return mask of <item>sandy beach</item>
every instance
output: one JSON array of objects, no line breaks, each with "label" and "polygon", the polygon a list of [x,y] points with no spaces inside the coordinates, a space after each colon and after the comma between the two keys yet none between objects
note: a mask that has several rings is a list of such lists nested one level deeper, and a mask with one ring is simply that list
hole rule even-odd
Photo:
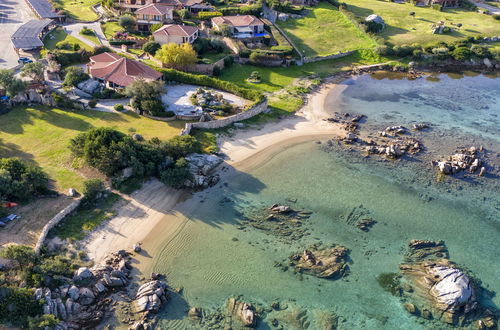
[{"label": "sandy beach", "polygon": [[[92,233],[84,244],[91,259],[98,263],[109,253],[122,249],[131,249],[133,244],[142,243],[144,251],[139,258],[140,267],[144,270],[159,244],[176,234],[187,220],[175,209],[175,205],[180,201],[189,197],[189,193],[166,187],[155,179],[144,184],[142,188],[126,198],[126,202],[119,209],[116,215],[101,228]],[[280,121],[268,123],[258,129],[252,128],[239,130],[232,136],[219,141],[221,151],[227,156],[226,162],[232,167],[239,169],[248,168],[262,161],[258,154],[265,155],[272,154],[272,150],[278,150],[305,140],[310,140],[316,137],[339,135],[345,133],[342,129],[335,125],[322,120],[330,116],[325,107],[325,100],[328,93],[337,85],[328,82],[309,95],[306,105],[293,116]]]}]

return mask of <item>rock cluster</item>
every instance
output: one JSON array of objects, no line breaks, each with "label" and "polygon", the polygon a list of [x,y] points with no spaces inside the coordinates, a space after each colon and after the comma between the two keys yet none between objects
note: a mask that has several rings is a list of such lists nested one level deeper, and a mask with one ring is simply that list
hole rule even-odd
[{"label": "rock cluster", "polygon": [[201,88],[197,88],[195,93],[193,93],[190,97],[192,104],[201,107],[204,112],[211,113],[215,113],[221,109],[225,109],[232,108],[228,101],[223,98],[223,94]]},{"label": "rock cluster", "polygon": [[329,122],[340,123],[347,132],[355,132],[358,128],[358,123],[366,116],[362,115],[353,115],[349,113],[341,113],[335,112],[333,116],[329,118],[325,119],[325,120]]},{"label": "rock cluster", "polygon": [[102,263],[91,268],[83,267],[79,268],[75,273],[72,283],[65,284],[53,290],[46,288],[38,288],[35,292],[35,299],[44,301],[43,310],[43,314],[52,314],[61,320],[57,328],[60,329],[72,329],[91,328],[97,325],[102,319],[104,315],[106,306],[109,304],[110,300],[107,296],[114,291],[123,289],[129,282],[128,278],[131,266],[128,253],[122,250],[108,256]]},{"label": "rock cluster", "polygon": [[144,313],[144,316],[147,316],[151,313],[157,313],[165,302],[167,301],[167,284],[160,280],[153,280],[142,285],[138,290],[134,301],[135,311],[138,313]]},{"label": "rock cluster", "polygon": [[424,148],[420,141],[414,138],[410,137],[404,137],[393,140],[386,144],[378,144],[372,141],[371,145],[366,147],[365,150],[367,153],[372,154],[384,155],[388,158],[395,159],[401,157],[406,154],[415,154],[419,152]]},{"label": "rock cluster", "polygon": [[371,218],[363,218],[365,219],[361,219],[356,225],[359,229],[366,232],[369,231],[372,226],[377,223],[377,221]]},{"label": "rock cluster", "polygon": [[302,254],[295,254],[290,257],[291,263],[297,271],[301,272],[303,271],[309,274],[322,278],[337,279],[345,275],[348,269],[347,263],[348,249],[342,246],[334,245],[326,247],[319,245],[313,245],[308,249],[304,250]]},{"label": "rock cluster", "polygon": [[254,328],[257,321],[257,316],[254,307],[246,302],[240,301],[234,298],[230,298],[227,303],[226,317],[225,320],[224,329],[231,329]]},{"label": "rock cluster", "polygon": [[209,154],[191,154],[185,157],[188,162],[189,171],[191,175],[191,178],[187,180],[184,185],[187,187],[196,188],[206,188],[214,185],[218,182],[220,178],[218,174],[212,175],[211,174],[216,167],[224,161],[221,158],[217,156]]},{"label": "rock cluster", "polygon": [[304,235],[306,230],[302,226],[302,222],[310,217],[311,212],[303,211],[297,211],[285,205],[275,204],[264,210],[259,209],[249,212],[245,222],[249,225],[253,227],[267,232],[270,234],[280,237],[284,239],[293,241],[299,239]]},{"label": "rock cluster", "polygon": [[446,160],[432,162],[433,165],[437,167],[440,172],[444,174],[449,175],[458,173],[462,171],[467,171],[470,173],[476,173],[480,168],[480,175],[483,176],[486,170],[479,154],[479,150],[475,147],[472,147],[468,149],[462,149],[450,157]]},{"label": "rock cluster", "polygon": [[[481,306],[477,297],[480,289],[469,276],[452,262],[448,260],[448,253],[443,241],[434,241],[412,240],[409,245],[409,252],[406,258],[407,263],[399,265],[406,283],[404,284],[412,289],[404,290],[407,299],[411,299],[411,303],[406,302],[405,307],[410,313],[421,316],[427,319],[435,318],[452,325],[465,326],[474,321],[479,325],[479,329],[486,329],[485,324],[496,325],[493,311],[488,310]],[[418,308],[418,303],[423,308]]]}]

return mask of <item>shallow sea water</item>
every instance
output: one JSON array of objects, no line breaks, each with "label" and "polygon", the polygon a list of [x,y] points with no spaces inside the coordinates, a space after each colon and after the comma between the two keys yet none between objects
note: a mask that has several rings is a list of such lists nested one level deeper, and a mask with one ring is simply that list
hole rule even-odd
[{"label": "shallow sea water", "polygon": [[[380,273],[397,272],[410,239],[444,240],[450,252],[450,258],[482,281],[484,287],[494,292],[500,292],[500,192],[497,178],[493,177],[484,186],[481,181],[463,185],[459,194],[434,182],[423,180],[430,170],[419,164],[394,165],[374,162],[343,152],[325,152],[320,145],[310,140],[264,156],[260,165],[245,172],[231,170],[217,186],[193,195],[199,206],[192,208],[188,202],[177,207],[188,219],[175,236],[164,243],[154,262],[153,271],[164,273],[171,287],[183,287],[183,294],[174,296],[162,316],[159,327],[171,329],[193,329],[197,327],[184,317],[189,306],[199,306],[209,312],[222,307],[228,297],[240,295],[247,301],[267,306],[274,300],[288,303],[290,309],[299,308],[308,311],[300,321],[304,329],[321,329],[313,320],[317,311],[331,311],[340,317],[339,329],[436,329],[436,324],[426,323],[406,312],[400,300],[381,288],[376,279]],[[394,120],[399,122],[428,121],[439,124],[439,128],[459,130],[460,134],[477,135],[476,140],[485,139],[499,149],[500,129],[497,120],[500,113],[500,80],[481,76],[453,79],[446,75],[435,76],[439,84],[427,79],[413,81],[367,76],[346,81],[347,86],[335,107],[336,111],[364,113],[381,123]],[[307,275],[302,277],[275,267],[276,263],[316,242],[341,244],[350,249],[349,275],[336,281],[315,278]],[[299,241],[289,242],[253,228],[242,228],[240,221],[250,207],[265,208],[274,203],[285,203],[296,209],[313,211],[311,218],[303,222],[309,233]],[[369,232],[363,232],[346,220],[353,209],[379,221]],[[269,318],[260,323],[260,329],[271,329]],[[499,295],[485,303],[500,306]],[[300,327],[285,326],[286,330]]]}]

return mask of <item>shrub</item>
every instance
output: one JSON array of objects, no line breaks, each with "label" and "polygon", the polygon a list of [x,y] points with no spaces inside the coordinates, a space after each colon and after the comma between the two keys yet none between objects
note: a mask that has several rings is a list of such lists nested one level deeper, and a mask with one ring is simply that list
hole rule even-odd
[{"label": "shrub", "polygon": [[472,51],[469,48],[465,47],[456,47],[451,54],[452,55],[454,59],[461,61],[469,59],[472,55]]},{"label": "shrub", "polygon": [[127,14],[122,16],[121,16],[118,21],[118,24],[123,28],[128,31],[132,31],[135,28],[136,24],[136,19],[132,16]]},{"label": "shrub", "polygon": [[56,49],[65,50],[72,50],[73,48],[72,44],[66,41],[61,41],[57,43],[56,43],[55,47]]},{"label": "shrub", "polygon": [[220,67],[219,66],[215,66],[213,69],[212,75],[216,77],[220,76],[222,73],[222,71]]},{"label": "shrub", "polygon": [[89,56],[89,54],[84,50],[78,50],[80,51],[69,52],[55,51],[51,53],[55,56],[56,61],[63,67],[68,66],[72,64],[79,63],[88,62]]},{"label": "shrub", "polygon": [[154,41],[148,41],[150,42],[145,43],[142,48],[144,52],[145,52],[153,56],[156,54],[157,50],[159,50],[161,47],[162,46],[158,43]]},{"label": "shrub", "polygon": [[191,153],[197,153],[201,152],[201,147],[199,143],[196,138],[190,135],[185,135],[183,136],[176,136],[169,140],[165,142],[164,149],[168,154],[176,159],[183,157]]},{"label": "shrub", "polygon": [[76,44],[73,44],[73,51],[76,51],[80,50],[81,47],[80,46],[78,43],[74,43]]},{"label": "shrub", "polygon": [[101,54],[107,52],[112,52],[110,48],[106,46],[102,45],[100,46],[98,46],[94,47],[93,52],[92,51],[93,56]]},{"label": "shrub", "polygon": [[279,45],[277,46],[273,46],[272,45],[271,50],[276,51],[283,52],[285,56],[286,55],[291,55],[293,52],[293,47],[291,46],[285,46]]},{"label": "shrub", "polygon": [[232,56],[226,56],[224,59],[224,66],[227,68],[231,66],[234,62],[234,57]]},{"label": "shrub", "polygon": [[81,30],[81,34],[88,35],[95,35],[94,30],[91,29],[86,27],[83,27]]},{"label": "shrub", "polygon": [[277,55],[267,54],[265,54],[257,51],[253,51],[250,55],[249,59],[252,64],[259,65],[270,66],[274,65],[274,63],[282,59]]},{"label": "shrub", "polygon": [[66,71],[65,78],[63,82],[63,86],[77,86],[79,83],[84,81],[90,78],[88,74],[84,72],[82,68],[76,67],[70,67],[65,70]]},{"label": "shrub", "polygon": [[176,116],[175,112],[173,111],[169,111],[171,110],[165,112],[165,117],[172,117]]},{"label": "shrub", "polygon": [[63,94],[60,94],[56,92],[53,92],[51,95],[57,107],[64,109],[73,109],[74,107],[73,101],[67,96]]},{"label": "shrub", "polygon": [[224,15],[220,12],[216,11],[209,12],[211,11],[203,11],[198,13],[198,18],[201,20],[209,20],[212,18],[222,16]]},{"label": "shrub", "polygon": [[376,54],[384,56],[392,55],[393,53],[393,52],[392,48],[386,45],[380,45],[376,47],[374,51],[375,51]]},{"label": "shrub", "polygon": [[119,111],[120,111],[120,112],[124,110],[124,105],[122,104],[115,104],[113,108],[115,109],[113,110]]},{"label": "shrub", "polygon": [[15,326],[27,328],[28,324],[28,318],[37,316],[42,314],[42,305],[34,299],[34,296],[32,290],[24,288],[6,288],[2,291],[4,296],[0,300],[0,322],[4,324],[6,323],[10,323]]},{"label": "shrub", "polygon": [[487,47],[480,45],[473,45],[471,48],[472,53],[476,56],[481,58],[490,57],[491,55],[491,54]]},{"label": "shrub", "polygon": [[153,116],[157,116],[160,117],[164,115],[165,111],[164,112],[164,107],[160,99],[145,99],[140,102],[140,104],[141,110]]},{"label": "shrub", "polygon": [[432,9],[440,11],[442,11],[443,8],[442,5],[438,4],[433,4],[431,5]]},{"label": "shrub", "polygon": [[45,194],[49,191],[48,187],[49,183],[49,178],[42,170],[42,169],[28,162],[15,158],[0,158],[0,196],[7,198],[13,201],[27,201],[32,195],[41,194]]},{"label": "shrub", "polygon": [[20,268],[23,269],[29,266],[34,264],[36,260],[36,255],[34,251],[31,247],[24,245],[10,245],[0,250],[0,256],[4,258],[9,259],[16,260],[19,264]]},{"label": "shrub", "polygon": [[191,175],[188,169],[186,160],[183,158],[181,158],[176,161],[174,167],[165,170],[161,172],[160,177],[161,182],[165,184],[174,188],[178,189],[183,187],[186,180],[190,179]]},{"label": "shrub", "polygon": [[93,207],[102,194],[105,190],[104,183],[99,179],[90,179],[83,182],[83,188],[82,192],[83,196],[81,200],[80,207],[86,209]]},{"label": "shrub", "polygon": [[88,106],[91,108],[95,108],[97,104],[97,101],[95,100],[89,100],[88,102]]},{"label": "shrub", "polygon": [[496,14],[492,15],[492,17],[496,20],[500,20],[500,14]]}]

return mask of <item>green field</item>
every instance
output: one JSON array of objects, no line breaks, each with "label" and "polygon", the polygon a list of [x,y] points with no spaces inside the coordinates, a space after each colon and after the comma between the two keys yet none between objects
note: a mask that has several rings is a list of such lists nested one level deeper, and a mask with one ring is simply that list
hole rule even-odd
[{"label": "green field", "polygon": [[91,46],[72,36],[67,34],[62,28],[57,28],[51,32],[47,35],[45,37],[43,41],[46,49],[51,50],[55,49],[57,43],[63,41],[67,42],[71,44],[79,44],[81,48],[89,51],[93,49]]},{"label": "green field", "polygon": [[168,139],[178,134],[185,123],[178,121],[169,123],[148,119],[131,112],[118,114],[95,111],[79,111],[75,112],[41,107],[34,108],[19,107],[6,114],[0,116],[0,157],[17,157],[34,161],[44,169],[55,182],[55,188],[61,190],[73,187],[77,189],[81,189],[82,174],[73,168],[78,164],[72,164],[72,157],[67,147],[69,140],[79,133],[94,127],[110,127],[126,133],[136,132],[142,135],[147,139],[154,137],[162,139]]},{"label": "green field", "polygon": [[[400,4],[386,1],[370,0],[345,0],[344,2],[348,4],[347,9],[360,18],[364,18],[371,14],[376,14],[382,17],[387,25],[386,27],[379,35],[387,41],[396,45],[418,43],[424,44],[431,42],[442,41],[446,42],[471,36],[488,35],[498,35],[500,32],[500,21],[494,20],[492,16],[477,13],[458,8],[451,8],[440,11],[427,7],[418,7],[408,3],[404,4]],[[462,24],[462,27],[450,34],[437,35],[432,33],[431,26],[438,21],[443,21],[448,26],[452,26],[451,23],[456,24]],[[409,15],[410,12],[415,12],[415,18]]]},{"label": "green field", "polygon": [[293,41],[303,55],[308,57],[313,56],[324,56],[346,51],[374,48],[376,44],[373,40],[356,26],[342,13],[333,6],[322,1],[318,6],[311,8],[307,16],[299,19],[290,19],[285,22],[276,22]]},{"label": "green field", "polygon": [[[279,67],[274,68],[235,64],[229,68],[223,70],[223,74],[218,78],[233,82],[243,87],[250,88],[266,92],[273,92],[289,86],[297,78],[317,74],[324,77],[355,66],[389,62],[389,59],[378,56],[371,51],[358,51],[353,54],[338,59],[321,61],[307,64],[301,66]],[[245,81],[253,71],[258,71],[261,76],[261,83],[255,84]]]},{"label": "green field", "polygon": [[81,36],[92,42],[97,45],[100,45],[101,43],[98,38],[95,32],[92,34],[85,34],[80,31],[80,36]]},{"label": "green field", "polygon": [[92,10],[91,6],[97,4],[102,0],[55,0],[55,2],[63,7],[68,13],[70,17],[77,20],[86,21],[94,21],[98,19],[98,15]]},{"label": "green field", "polygon": [[109,40],[113,38],[116,32],[120,32],[125,30],[116,22],[107,22],[101,25],[101,26],[107,40],[108,39]]}]

